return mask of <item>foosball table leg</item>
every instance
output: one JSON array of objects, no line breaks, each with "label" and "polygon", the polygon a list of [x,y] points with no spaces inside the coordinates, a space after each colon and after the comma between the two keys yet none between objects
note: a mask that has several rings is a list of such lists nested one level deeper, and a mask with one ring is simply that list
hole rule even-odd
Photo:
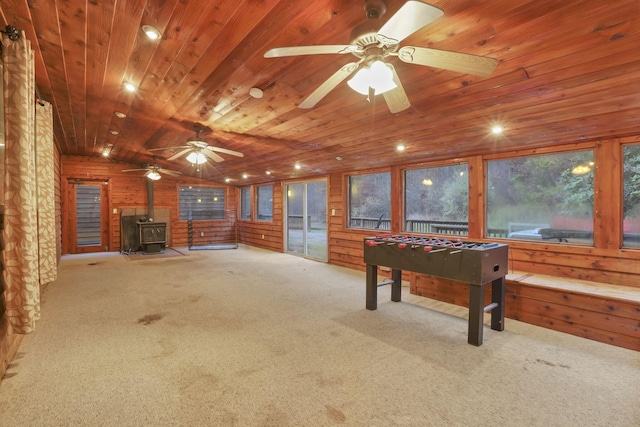
[{"label": "foosball table leg", "polygon": [[492,281],[492,295],[491,300],[493,305],[498,304],[491,311],[491,330],[504,331],[505,305],[505,276]]},{"label": "foosball table leg", "polygon": [[391,292],[391,301],[397,302],[401,302],[401,297],[402,275],[402,270],[393,269],[391,278],[393,282],[391,286],[392,287]]},{"label": "foosball table leg", "polygon": [[377,310],[377,265],[366,264],[366,309],[371,310]]},{"label": "foosball table leg", "polygon": [[468,333],[468,343],[477,346],[481,346],[483,339],[483,328],[484,306],[484,293],[485,285],[477,285],[469,284],[469,310]]}]

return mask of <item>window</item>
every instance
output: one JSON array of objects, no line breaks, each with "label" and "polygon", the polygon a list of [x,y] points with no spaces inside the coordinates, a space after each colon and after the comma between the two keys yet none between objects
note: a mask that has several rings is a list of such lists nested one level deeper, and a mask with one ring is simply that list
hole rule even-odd
[{"label": "window", "polygon": [[390,230],[391,199],[390,190],[390,172],[384,172],[382,173],[367,174],[350,176],[348,181],[349,209],[349,227],[354,228]]},{"label": "window", "polygon": [[251,187],[244,187],[240,189],[240,219],[245,220],[251,220]]},{"label": "window", "polygon": [[259,221],[273,221],[273,185],[257,186],[256,205],[256,219]]},{"label": "window", "polygon": [[405,171],[405,190],[404,194],[405,204],[404,230],[408,232],[456,234],[468,235],[468,168],[467,164],[463,164]]},{"label": "window", "polygon": [[624,200],[623,203],[623,246],[628,247],[640,247],[640,145],[624,146],[624,161],[623,166],[624,170],[623,181]]},{"label": "window", "polygon": [[180,220],[202,220],[225,219],[225,188],[199,187],[179,187],[179,214]]},{"label": "window", "polygon": [[593,150],[552,154],[491,161],[487,162],[487,237],[503,237],[522,240],[531,240],[578,244],[593,244],[593,196],[594,192],[593,171]]}]

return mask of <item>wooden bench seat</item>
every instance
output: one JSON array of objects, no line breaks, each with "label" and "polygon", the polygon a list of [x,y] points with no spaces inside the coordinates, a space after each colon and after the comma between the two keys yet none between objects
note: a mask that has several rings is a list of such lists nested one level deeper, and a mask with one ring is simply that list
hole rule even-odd
[{"label": "wooden bench seat", "polygon": [[[509,318],[582,337],[637,351],[640,351],[640,287],[621,286],[562,277],[515,271],[511,271],[506,277],[506,293],[505,316]],[[464,284],[421,274],[412,273],[410,277],[410,290],[413,294],[462,306],[468,306],[467,290]]]},{"label": "wooden bench seat", "polygon": [[506,305],[507,317],[587,338],[630,349],[640,351],[640,287],[622,286],[554,276],[521,272],[512,272],[506,276],[507,286],[507,301]]}]

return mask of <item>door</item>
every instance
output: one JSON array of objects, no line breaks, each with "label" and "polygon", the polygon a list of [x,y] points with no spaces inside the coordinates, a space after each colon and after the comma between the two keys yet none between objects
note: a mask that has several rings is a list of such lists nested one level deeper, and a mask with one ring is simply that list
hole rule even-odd
[{"label": "door", "polygon": [[286,251],[292,253],[315,259],[324,261],[328,260],[327,227],[327,180],[317,180],[289,184],[285,185],[286,202],[285,207],[286,211],[285,224]]},{"label": "door", "polygon": [[80,253],[108,251],[108,216],[107,212],[108,188],[107,183],[102,181],[70,181],[69,220],[70,224],[69,247],[71,253]]}]

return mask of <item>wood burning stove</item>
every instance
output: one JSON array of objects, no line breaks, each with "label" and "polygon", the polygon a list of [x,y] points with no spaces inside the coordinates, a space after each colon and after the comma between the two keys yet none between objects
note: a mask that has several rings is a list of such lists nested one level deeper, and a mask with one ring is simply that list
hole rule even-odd
[{"label": "wood burning stove", "polygon": [[165,248],[167,239],[166,230],[166,223],[162,222],[142,221],[138,221],[137,223],[139,231],[140,243],[145,253],[154,253],[161,252]]}]

